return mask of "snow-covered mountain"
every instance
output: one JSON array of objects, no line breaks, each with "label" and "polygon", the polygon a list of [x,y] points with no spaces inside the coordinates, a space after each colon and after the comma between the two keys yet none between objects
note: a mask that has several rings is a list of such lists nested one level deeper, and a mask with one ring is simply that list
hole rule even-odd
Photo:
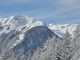
[{"label": "snow-covered mountain", "polygon": [[71,35],[73,36],[74,32],[76,28],[76,25],[78,24],[69,24],[71,23],[65,24],[59,24],[61,23],[54,24],[52,23],[48,25],[48,28],[52,30],[54,32],[60,36],[61,36],[68,30]]},{"label": "snow-covered mountain", "polygon": [[5,18],[0,18],[0,60],[29,60],[28,58],[30,54],[32,56],[34,54],[38,47],[43,48],[44,43],[49,39],[47,38],[52,38],[54,36],[57,38],[61,38],[58,36],[47,27],[43,22],[39,21],[38,20],[28,16],[13,16]]},{"label": "snow-covered mountain", "polygon": [[[8,33],[9,32],[13,30],[21,31],[22,28],[24,29],[24,32],[32,28],[32,27],[35,27],[35,26],[45,26],[45,24],[42,22],[37,20],[37,19],[34,19],[35,18],[29,17],[30,16],[22,15],[22,16],[11,16],[6,18],[0,18],[0,26],[1,26],[1,29],[0,29],[1,30],[0,33],[3,33],[4,32]],[[25,28],[25,29],[24,28]]]},{"label": "snow-covered mountain", "polygon": [[[29,16],[23,15],[21,16],[12,16],[5,18],[0,18],[0,34],[5,32],[6,33],[7,33],[13,30],[20,31],[22,32],[23,33],[28,30],[36,26],[45,26],[45,24],[43,22],[39,21],[36,19]],[[54,24],[52,23],[48,25],[48,28],[52,30],[54,32],[56,32],[54,33],[60,36],[62,36],[66,31],[67,29],[72,36],[73,36],[73,32],[74,32],[77,24],[58,24],[60,23]],[[21,30],[22,30],[23,31],[21,31]]]},{"label": "snow-covered mountain", "polygon": [[[0,60],[79,60],[80,58],[80,23],[76,24],[49,24],[47,27],[43,22],[39,21],[38,20],[28,16],[22,15],[24,16],[12,16],[5,18],[0,18]],[[61,36],[63,35],[63,37],[59,37]],[[73,35],[74,32],[74,37]],[[72,35],[73,37],[70,36]]]}]

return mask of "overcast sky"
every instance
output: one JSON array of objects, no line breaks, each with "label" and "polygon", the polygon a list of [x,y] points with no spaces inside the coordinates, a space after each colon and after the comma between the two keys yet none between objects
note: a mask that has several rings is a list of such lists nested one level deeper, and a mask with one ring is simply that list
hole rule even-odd
[{"label": "overcast sky", "polygon": [[52,23],[75,23],[79,21],[80,21],[80,0],[0,0],[0,17],[5,17],[13,15],[28,15],[33,17],[37,19],[42,21],[47,24]]}]

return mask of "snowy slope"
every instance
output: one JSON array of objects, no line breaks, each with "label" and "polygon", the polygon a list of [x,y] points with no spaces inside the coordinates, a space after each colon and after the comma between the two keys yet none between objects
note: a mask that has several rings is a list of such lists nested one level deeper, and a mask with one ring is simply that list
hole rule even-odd
[{"label": "snowy slope", "polygon": [[37,26],[41,26],[46,25],[40,21],[38,21],[38,20],[28,16],[24,15],[20,16],[12,16],[5,18],[0,18],[0,25],[2,28],[0,30],[1,30],[0,33],[5,32],[7,33],[13,30],[21,31],[23,27],[23,30],[25,28],[24,32],[25,31],[31,29],[33,27]]},{"label": "snowy slope", "polygon": [[[73,48],[78,45],[77,44],[78,41],[79,43],[80,35],[76,37],[78,38],[75,40],[69,39],[70,40],[67,40],[69,37],[70,35],[64,38],[64,40],[58,36],[59,35],[62,36],[66,31],[67,30],[69,31],[72,36],[73,36],[73,31],[74,33],[77,24],[58,24],[60,23],[56,24],[49,24],[48,27],[43,23],[40,21],[38,21],[38,20],[28,16],[23,15],[25,16],[12,16],[5,18],[0,18],[0,60],[57,60],[53,58],[56,57],[54,58],[59,58],[58,55],[60,55],[62,56],[59,56],[63,58],[62,60],[66,60],[62,57],[64,57],[63,55],[65,54],[66,57],[67,55],[69,53],[65,53],[69,51],[70,51],[70,53],[72,56],[71,52],[71,51],[73,52],[74,52]],[[74,53],[72,60],[76,60],[73,58],[75,58],[75,54],[78,54],[80,57],[80,54],[77,53],[80,51],[80,48]],[[72,42],[70,47],[68,46],[70,45],[65,43],[67,42],[68,43],[67,41],[71,40],[69,41],[73,40],[71,41],[74,41]],[[76,42],[76,45],[74,43],[73,45],[72,43],[74,42],[75,43],[76,40]],[[72,49],[70,49],[66,49],[68,48],[66,47],[71,48]],[[58,52],[59,54],[57,55],[56,53]],[[69,59],[67,58],[67,60],[71,60]],[[78,43],[79,48],[80,46]],[[70,58],[71,56],[70,56],[68,55]],[[56,59],[59,60],[61,59]],[[55,34],[59,34],[57,35]],[[59,48],[58,50],[57,48],[58,48]],[[56,52],[56,48],[57,50]]]},{"label": "snowy slope", "polygon": [[[44,44],[48,38],[53,38],[51,37],[55,36],[59,38],[56,34],[55,34],[46,26],[38,26],[34,27],[30,29],[24,33],[21,33],[21,31],[16,32],[18,31],[12,31],[6,34],[7,33],[0,35],[0,53],[1,51],[0,56],[0,60],[6,60],[4,59],[9,60],[28,60],[27,57],[29,54],[30,52],[31,56],[34,52],[35,54],[35,50],[36,51],[38,47],[42,47],[43,46],[43,42]],[[21,58],[22,57],[24,58]]]},{"label": "snowy slope", "polygon": [[67,29],[72,36],[73,36],[73,34],[75,30],[77,24],[62,24],[56,23],[58,24],[52,24],[52,23],[48,25],[49,29],[50,29],[57,34],[61,36],[66,32]]},{"label": "snowy slope", "polygon": [[5,18],[0,18],[0,28],[1,26],[0,30],[0,34],[7,33],[7,34],[12,31],[14,30],[20,32],[19,39],[14,42],[10,48],[10,49],[17,45],[18,44],[22,41],[23,41],[25,33],[25,32],[34,27],[39,26],[45,26],[45,24],[43,22],[39,21],[38,20],[28,16],[24,15],[20,16],[12,16]]}]

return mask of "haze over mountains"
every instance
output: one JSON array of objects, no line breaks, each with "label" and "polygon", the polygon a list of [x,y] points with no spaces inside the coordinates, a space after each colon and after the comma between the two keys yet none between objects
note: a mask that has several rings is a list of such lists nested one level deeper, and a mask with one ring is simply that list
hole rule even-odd
[{"label": "haze over mountains", "polygon": [[79,47],[80,45],[80,40],[79,42],[80,36],[80,24],[54,24],[56,25],[52,24],[47,25],[40,21],[38,21],[38,20],[28,16],[24,15],[20,16],[12,16],[5,18],[0,18],[0,60],[76,60],[80,59],[79,57],[80,55],[80,51],[79,53],[80,47]]},{"label": "haze over mountains", "polygon": [[68,30],[71,35],[73,36],[74,32],[76,28],[76,24],[77,26],[76,22],[75,24],[66,23],[68,24],[61,24],[59,23],[53,24],[52,23],[48,25],[48,28],[52,30],[54,32],[60,36],[62,36],[65,32],[66,34],[66,30]]}]

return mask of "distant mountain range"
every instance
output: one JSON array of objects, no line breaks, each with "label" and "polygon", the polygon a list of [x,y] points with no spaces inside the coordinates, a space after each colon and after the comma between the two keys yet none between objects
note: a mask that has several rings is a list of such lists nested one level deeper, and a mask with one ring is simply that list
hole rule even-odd
[{"label": "distant mountain range", "polygon": [[[21,32],[24,32],[36,26],[47,26],[42,22],[40,21],[38,21],[38,20],[31,17],[29,16],[23,15],[21,16],[12,16],[5,18],[0,18],[0,33],[6,32],[7,33],[13,30],[20,31],[22,30],[20,29],[24,29],[25,30]],[[77,24],[73,24],[67,23],[69,24],[62,24],[58,23],[54,24],[52,23],[48,25],[47,25],[48,28],[60,36],[62,36],[66,31],[67,29],[69,31],[72,36],[74,32]]]},{"label": "distant mountain range", "polygon": [[58,23],[56,24],[50,23],[52,24],[47,25],[49,29],[50,29],[58,35],[61,36],[65,33],[66,33],[67,29],[72,36],[73,36],[74,32],[76,28],[76,25],[78,24],[69,24],[71,23],[66,24],[62,24]]}]

